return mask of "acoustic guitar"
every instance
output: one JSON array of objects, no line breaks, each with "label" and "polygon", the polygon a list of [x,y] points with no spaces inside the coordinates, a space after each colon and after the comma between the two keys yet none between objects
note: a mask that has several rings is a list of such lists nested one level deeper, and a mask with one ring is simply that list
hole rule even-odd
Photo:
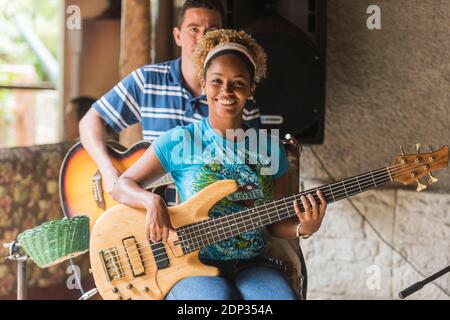
[{"label": "acoustic guitar", "polygon": [[[90,219],[90,226],[91,230],[100,215],[106,210],[111,207],[118,204],[104,189],[101,175],[97,166],[79,141],[68,151],[63,161],[59,177],[59,185],[60,199],[63,212],[66,217],[72,217],[78,215],[87,215]],[[150,145],[150,142],[141,141],[132,146],[128,149],[117,143],[113,142],[108,142],[107,147],[108,153],[114,165],[118,171],[122,173],[141,157]],[[159,180],[144,188],[153,190],[159,187],[174,183],[170,175],[166,175]]]},{"label": "acoustic guitar", "polygon": [[[97,289],[104,299],[163,299],[173,286],[182,279],[191,276],[216,276],[220,273],[217,268],[203,264],[198,257],[200,249],[210,244],[292,217],[296,216],[293,205],[293,199],[299,200],[301,195],[311,193],[319,201],[315,190],[322,190],[328,204],[394,182],[399,182],[406,185],[418,182],[417,191],[424,190],[427,186],[418,180],[426,176],[430,185],[438,181],[430,172],[448,166],[448,145],[434,152],[403,155],[398,156],[393,165],[322,186],[288,197],[218,218],[208,218],[208,212],[215,203],[237,190],[237,183],[233,180],[218,181],[204,188],[189,200],[179,205],[169,208],[170,219],[175,230],[170,233],[167,242],[159,242],[155,244],[146,241],[144,229],[146,218],[145,210],[131,208],[121,204],[108,209],[97,221],[91,233],[90,246],[90,258],[92,271]],[[299,207],[304,211],[300,201]]]}]

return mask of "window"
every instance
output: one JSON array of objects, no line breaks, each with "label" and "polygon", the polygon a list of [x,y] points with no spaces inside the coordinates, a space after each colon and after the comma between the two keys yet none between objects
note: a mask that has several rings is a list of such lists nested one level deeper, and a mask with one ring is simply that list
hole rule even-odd
[{"label": "window", "polygon": [[15,0],[13,1],[0,1],[0,72],[0,147],[22,146],[58,142],[60,138],[61,125],[58,88],[60,76],[60,20],[63,2],[59,0]]}]

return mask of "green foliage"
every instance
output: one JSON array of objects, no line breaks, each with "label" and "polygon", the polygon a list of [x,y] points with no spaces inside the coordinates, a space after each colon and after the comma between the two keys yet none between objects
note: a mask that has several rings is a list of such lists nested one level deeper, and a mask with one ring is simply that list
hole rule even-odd
[{"label": "green foliage", "polygon": [[[24,65],[33,66],[38,78],[34,79],[37,83],[48,80],[38,59],[25,40],[20,31],[16,18],[20,16],[35,33],[52,54],[55,58],[59,56],[59,39],[61,11],[64,1],[58,0],[0,0],[0,65]],[[15,90],[0,90],[0,146],[14,144],[13,137],[10,133],[11,127],[15,122],[14,101]],[[23,76],[16,72],[4,71],[0,73],[0,83],[10,85]]]},{"label": "green foliage", "polygon": [[58,36],[60,21],[60,17],[59,12],[62,2],[58,0],[18,0],[14,1],[0,1],[0,44],[0,64],[19,64],[34,65],[40,80],[46,80],[41,67],[37,58],[32,51],[21,34],[16,22],[15,17],[20,16],[24,17],[29,27],[33,29],[44,44],[55,57],[59,56],[58,47]]}]

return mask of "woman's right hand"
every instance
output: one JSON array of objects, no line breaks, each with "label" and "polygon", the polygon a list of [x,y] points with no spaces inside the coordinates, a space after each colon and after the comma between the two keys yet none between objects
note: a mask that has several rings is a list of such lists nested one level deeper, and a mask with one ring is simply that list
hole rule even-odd
[{"label": "woman's right hand", "polygon": [[170,223],[170,219],[167,206],[164,200],[159,196],[155,195],[146,207],[147,212],[146,215],[146,224],[145,228],[146,240],[155,243],[161,240],[167,241],[169,235],[169,231],[173,229],[172,228]]}]

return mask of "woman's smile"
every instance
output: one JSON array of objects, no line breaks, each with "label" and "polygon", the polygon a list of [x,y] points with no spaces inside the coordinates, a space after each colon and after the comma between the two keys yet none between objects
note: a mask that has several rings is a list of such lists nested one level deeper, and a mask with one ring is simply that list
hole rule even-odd
[{"label": "woman's smile", "polygon": [[228,107],[237,104],[238,100],[234,98],[223,98],[219,97],[219,98],[214,99],[214,101],[218,102],[223,105]]}]

